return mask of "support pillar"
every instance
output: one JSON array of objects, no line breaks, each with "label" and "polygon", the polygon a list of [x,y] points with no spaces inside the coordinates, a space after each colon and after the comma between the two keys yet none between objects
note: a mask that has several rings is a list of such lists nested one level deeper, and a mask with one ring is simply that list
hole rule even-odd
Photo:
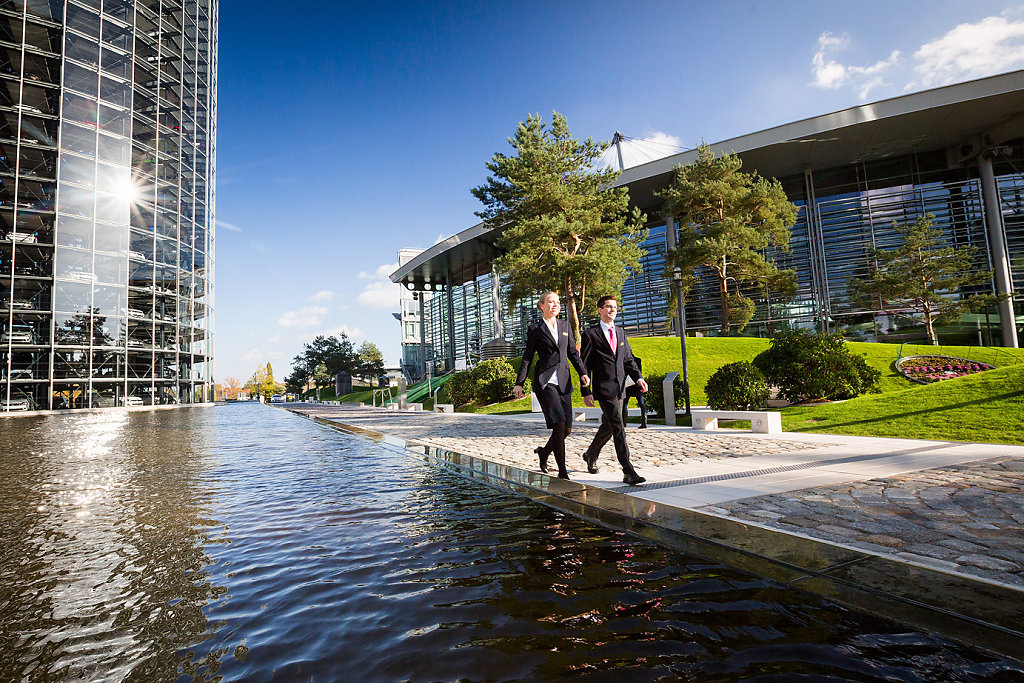
[{"label": "support pillar", "polygon": [[1007,299],[998,304],[1002,333],[1002,346],[1012,348],[1019,348],[1013,302],[1013,292],[1000,202],[991,159],[988,154],[982,154],[979,158],[979,169],[985,210],[984,214],[989,240],[990,255],[993,266],[993,276],[996,294],[1007,295]]},{"label": "support pillar", "polygon": [[500,276],[497,270],[492,268],[491,287],[491,300],[495,339],[503,339],[505,335],[502,313],[500,290],[501,285]]}]

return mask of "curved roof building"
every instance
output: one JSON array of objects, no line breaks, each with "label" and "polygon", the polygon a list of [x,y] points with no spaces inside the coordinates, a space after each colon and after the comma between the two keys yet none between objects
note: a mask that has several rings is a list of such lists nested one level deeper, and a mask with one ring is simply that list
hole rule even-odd
[{"label": "curved roof building", "polygon": [[[864,309],[848,297],[846,282],[868,272],[868,247],[892,247],[897,238],[892,226],[931,212],[949,245],[978,247],[978,269],[994,271],[991,281],[981,290],[1009,294],[1007,301],[942,332],[949,341],[1016,346],[1024,294],[1024,159],[1024,70],[857,106],[711,144],[716,153],[735,152],[743,161],[745,170],[780,179],[790,199],[801,208],[788,251],[769,254],[780,267],[794,269],[798,277],[798,294],[791,298],[761,298],[747,333],[764,334],[781,325],[803,325],[836,330],[866,339],[915,338],[915,321]],[[490,272],[497,234],[480,223],[434,245],[398,268],[390,278],[423,295],[423,344],[429,358],[442,366],[473,361],[485,342],[501,333],[519,345],[518,329],[532,314],[524,308],[519,317],[501,321],[500,285]],[[665,213],[655,193],[669,185],[675,167],[695,160],[695,149],[625,168],[616,183],[628,187],[632,203],[648,213],[650,233],[644,267],[625,284],[620,319],[634,334],[664,334],[673,324],[667,312],[669,283],[664,276],[664,250],[673,243],[679,225]],[[687,329],[713,334],[717,325],[717,284],[704,279],[687,301]]]},{"label": "curved roof building", "polygon": [[0,411],[170,404],[211,400],[212,355],[217,18],[217,0],[0,0]]}]

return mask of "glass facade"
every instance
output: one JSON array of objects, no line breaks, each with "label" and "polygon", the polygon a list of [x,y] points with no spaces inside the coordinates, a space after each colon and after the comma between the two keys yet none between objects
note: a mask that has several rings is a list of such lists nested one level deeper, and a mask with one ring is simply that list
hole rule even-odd
[{"label": "glass facade", "polygon": [[217,0],[0,0],[0,373],[0,404],[4,411],[188,403],[212,400],[214,216],[215,211]]},{"label": "glass facade", "polygon": [[[944,149],[818,170],[779,179],[788,195],[801,209],[791,233],[790,250],[766,253],[780,267],[796,271],[798,287],[794,297],[764,296],[752,289],[749,293],[757,302],[755,315],[743,334],[765,337],[781,328],[800,326],[841,332],[848,338],[883,341],[923,340],[923,327],[910,314],[894,315],[861,307],[849,297],[848,282],[869,272],[869,247],[891,248],[900,242],[892,224],[911,222],[925,214],[932,214],[948,246],[976,246],[976,269],[992,269],[983,187],[977,162],[951,165]],[[493,322],[489,307],[490,275],[451,287],[450,304],[447,289],[437,292],[425,303],[423,320],[427,359],[442,369],[464,361],[471,365],[479,353],[479,344],[493,338]],[[624,284],[619,321],[635,336],[670,335],[674,325],[674,312],[670,312],[670,281],[665,274],[666,226],[662,206],[642,207],[651,219],[642,270]],[[1024,137],[1005,143],[1002,154],[992,160],[1002,217],[1001,222],[1011,273],[1018,321],[1024,310],[1024,176],[1024,141]],[[685,304],[689,332],[711,335],[719,334],[720,318],[717,278],[704,274]],[[995,307],[939,328],[940,341],[947,344],[1000,344],[1000,316]],[[523,331],[537,313],[531,302],[505,315],[506,339],[521,349],[524,343]],[[994,291],[994,283],[988,282],[967,291],[949,293],[953,296]]]}]

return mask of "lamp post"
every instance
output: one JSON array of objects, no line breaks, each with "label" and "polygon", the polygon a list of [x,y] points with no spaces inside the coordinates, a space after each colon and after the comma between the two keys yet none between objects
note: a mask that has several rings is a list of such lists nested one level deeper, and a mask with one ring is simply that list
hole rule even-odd
[{"label": "lamp post", "polygon": [[681,269],[677,266],[673,272],[673,281],[677,303],[677,317],[681,348],[683,387],[685,406],[685,414],[691,417],[691,410],[686,342],[686,325],[685,308],[683,300],[682,278]]}]

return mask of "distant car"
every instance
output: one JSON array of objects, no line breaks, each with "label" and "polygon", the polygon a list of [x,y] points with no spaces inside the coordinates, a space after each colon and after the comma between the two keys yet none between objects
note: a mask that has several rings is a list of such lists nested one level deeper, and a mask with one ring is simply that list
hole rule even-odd
[{"label": "distant car", "polygon": [[271,396],[270,402],[273,403],[283,403],[284,401],[284,396],[280,394],[275,394]]},{"label": "distant car", "polygon": [[142,398],[138,396],[127,396],[122,399],[123,405],[128,406],[141,406],[145,404]]},{"label": "distant car", "polygon": [[32,344],[35,340],[35,336],[33,332],[29,330],[11,330],[0,334],[0,343],[25,344]]},{"label": "distant car", "polygon": [[17,109],[28,112],[42,114],[43,112],[39,108],[29,105],[23,104],[15,105],[15,109]]},{"label": "distant car", "polygon": [[72,271],[64,274],[64,277],[71,279],[90,282],[94,282],[98,279],[95,273],[84,271]]},{"label": "distant car", "polygon": [[29,398],[23,397],[18,398],[13,398],[9,400],[0,400],[0,411],[27,411],[32,409],[32,403]]},{"label": "distant car", "polygon": [[136,251],[129,251],[128,256],[132,259],[141,260],[145,260],[146,258],[144,254],[140,252]]},{"label": "distant car", "polygon": [[16,300],[14,301],[6,301],[0,304],[0,308],[14,310],[33,310],[33,302]]},{"label": "distant car", "polygon": [[12,368],[9,378],[10,380],[27,379],[33,379],[33,373],[31,369],[27,368]]},{"label": "distant car", "polygon": [[26,244],[39,242],[35,234],[9,232],[4,238],[12,242],[24,243]]}]

